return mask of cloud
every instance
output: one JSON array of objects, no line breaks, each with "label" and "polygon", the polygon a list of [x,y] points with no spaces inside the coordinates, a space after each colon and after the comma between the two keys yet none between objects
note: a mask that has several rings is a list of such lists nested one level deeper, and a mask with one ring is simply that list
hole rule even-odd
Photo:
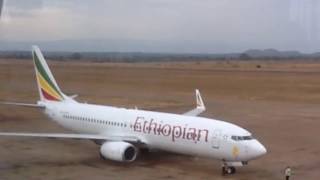
[{"label": "cloud", "polygon": [[[294,49],[306,51],[318,50],[316,44],[320,42],[316,35],[319,28],[319,22],[313,20],[319,12],[319,8],[311,9],[317,13],[310,16],[303,16],[297,4],[305,4],[304,12],[308,12],[308,6],[304,3],[317,4],[312,0],[244,0],[240,1],[228,0],[203,0],[199,1],[189,0],[81,0],[75,1],[71,0],[10,0],[11,2],[8,6],[10,10],[11,19],[9,23],[0,23],[0,39],[11,40],[49,40],[72,39],[103,39],[136,40],[148,42],[160,42],[161,46],[154,44],[150,44],[152,51],[163,51],[165,44],[173,51],[210,52],[220,52],[241,51],[250,48],[263,48]],[[301,16],[306,20],[298,20]]]},{"label": "cloud", "polygon": [[71,23],[72,20],[70,19],[72,16],[69,12],[62,9],[54,8],[43,8],[39,9],[34,9],[29,12],[27,16],[15,16],[11,17],[10,21],[7,22],[1,25],[0,30],[1,36],[0,38],[7,40],[11,40],[15,41],[20,40],[20,41],[35,40],[53,40],[63,38],[69,38],[73,31],[75,31]]}]

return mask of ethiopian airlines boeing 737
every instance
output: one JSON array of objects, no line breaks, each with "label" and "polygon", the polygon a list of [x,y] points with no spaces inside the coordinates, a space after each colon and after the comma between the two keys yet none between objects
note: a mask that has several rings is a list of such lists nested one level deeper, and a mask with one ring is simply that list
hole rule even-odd
[{"label": "ethiopian airlines boeing 737", "polygon": [[66,96],[60,89],[51,72],[39,48],[34,46],[32,52],[34,63],[37,82],[40,98],[37,104],[32,104],[5,102],[7,104],[30,107],[41,108],[54,121],[66,128],[76,132],[71,134],[53,133],[20,133],[4,132],[0,133],[1,136],[14,136],[31,137],[85,139],[92,140],[100,145],[100,154],[102,158],[122,162],[130,162],[135,160],[140,149],[144,148],[149,149],[156,149],[188,155],[217,159],[224,163],[223,173],[235,174],[235,166],[241,166],[248,163],[248,161],[258,158],[266,153],[265,147],[258,141],[246,130],[236,125],[226,122],[196,116],[206,110],[198,90],[196,90],[196,100],[197,104],[196,108],[183,114],[175,114],[147,111],[135,109],[129,109],[106,106],[78,103],[71,97]]}]

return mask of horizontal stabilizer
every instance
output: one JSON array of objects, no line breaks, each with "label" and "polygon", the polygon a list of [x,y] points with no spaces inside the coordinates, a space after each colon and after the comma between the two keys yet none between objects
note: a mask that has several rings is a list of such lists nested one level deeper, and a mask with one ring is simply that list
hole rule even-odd
[{"label": "horizontal stabilizer", "polygon": [[45,108],[45,107],[44,105],[34,104],[23,103],[9,102],[0,102],[0,104],[7,105],[21,106],[25,107],[34,108]]},{"label": "horizontal stabilizer", "polygon": [[73,99],[74,99],[78,97],[78,94],[73,94],[75,95],[68,96]]}]

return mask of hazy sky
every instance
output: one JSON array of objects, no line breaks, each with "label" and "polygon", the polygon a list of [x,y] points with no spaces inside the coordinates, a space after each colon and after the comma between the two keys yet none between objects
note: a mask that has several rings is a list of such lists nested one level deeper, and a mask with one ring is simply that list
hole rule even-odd
[{"label": "hazy sky", "polygon": [[[75,40],[84,39],[89,41],[98,40],[103,45],[100,41],[121,42],[124,51],[152,51],[161,52],[165,51],[176,52],[203,52],[214,53],[243,51],[252,48],[276,48],[282,50],[298,50],[306,52],[320,51],[320,2],[316,0],[6,0],[3,15],[0,24],[0,43],[16,41],[38,41]],[[137,45],[132,45],[133,41]]]}]

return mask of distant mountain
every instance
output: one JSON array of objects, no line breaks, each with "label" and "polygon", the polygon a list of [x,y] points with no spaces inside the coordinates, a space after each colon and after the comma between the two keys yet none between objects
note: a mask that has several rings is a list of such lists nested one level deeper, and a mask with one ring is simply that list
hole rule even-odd
[{"label": "distant mountain", "polygon": [[310,57],[315,58],[319,58],[320,56],[320,52],[315,52],[317,53],[313,53],[309,55]]},{"label": "distant mountain", "polygon": [[[46,56],[56,59],[88,59],[102,61],[160,61],[180,60],[184,61],[209,60],[222,60],[239,59],[243,60],[256,59],[286,59],[307,58],[320,59],[320,52],[308,54],[297,51],[281,51],[274,49],[250,49],[243,52],[227,53],[216,53],[212,50],[208,50],[208,53],[203,53],[196,48],[191,48],[198,45],[194,44],[186,49],[184,49],[185,45],[183,42],[175,43],[168,43],[161,41],[128,40],[110,39],[84,39],[80,40],[68,40],[46,41],[36,41],[32,42],[16,41],[2,41],[0,44],[0,57],[17,58],[30,58],[31,45],[39,45],[42,50],[44,51]],[[215,49],[219,49],[217,44],[217,47],[213,46],[210,48]],[[201,52],[199,53],[191,53],[193,52]],[[176,47],[175,49],[171,47]]]},{"label": "distant mountain", "polygon": [[306,55],[304,54],[303,54],[298,51],[279,51],[275,49],[266,49],[262,50],[256,49],[251,49],[244,52],[243,53],[248,55],[249,56],[253,58],[270,58],[274,57],[279,58],[288,58],[301,57]]}]

